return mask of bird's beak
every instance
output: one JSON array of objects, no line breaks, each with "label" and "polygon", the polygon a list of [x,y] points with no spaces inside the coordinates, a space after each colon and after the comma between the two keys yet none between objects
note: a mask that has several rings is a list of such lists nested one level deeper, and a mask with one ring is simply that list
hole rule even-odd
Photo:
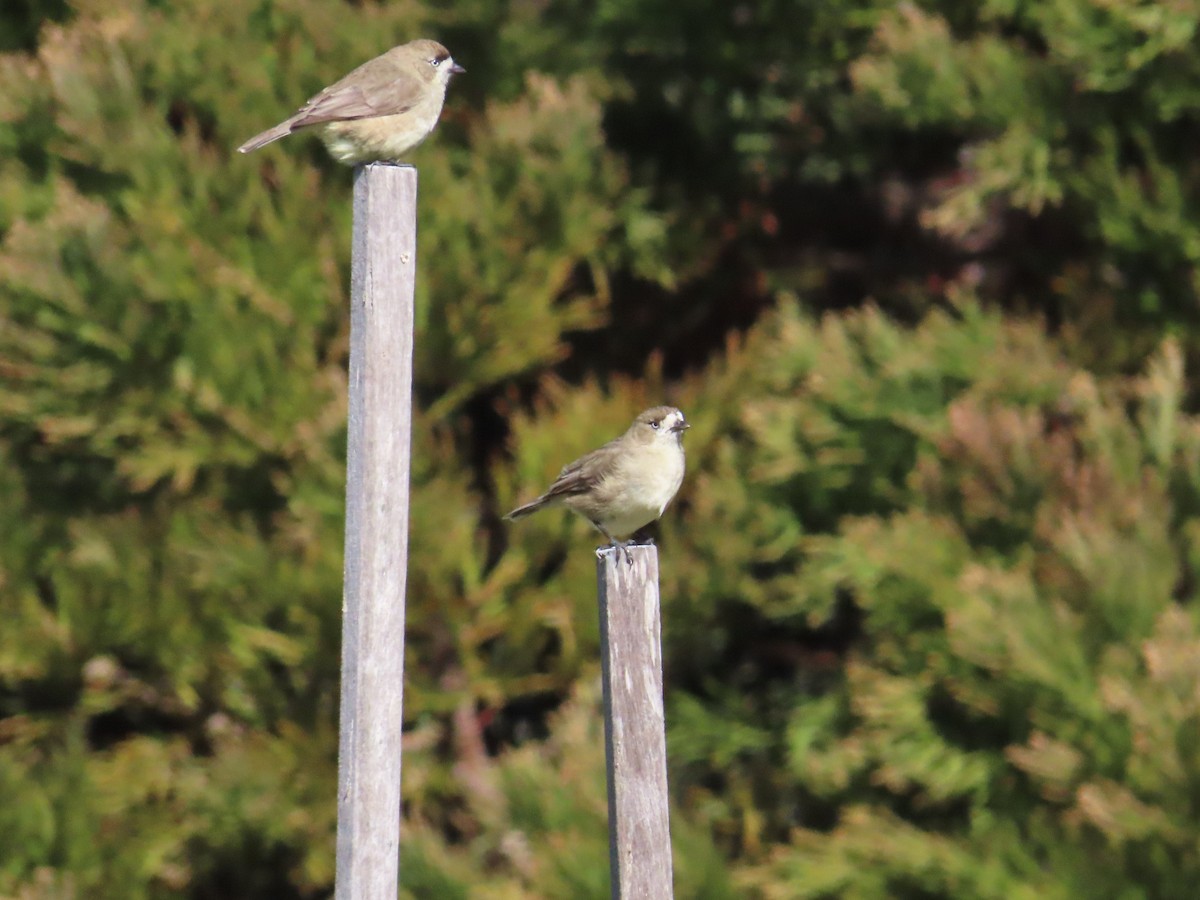
[{"label": "bird's beak", "polygon": [[449,70],[450,74],[465,74],[467,70],[456,62],[453,62]]},{"label": "bird's beak", "polygon": [[675,433],[680,433],[687,429],[691,427],[690,424],[685,421],[681,421],[672,426],[671,431]]}]

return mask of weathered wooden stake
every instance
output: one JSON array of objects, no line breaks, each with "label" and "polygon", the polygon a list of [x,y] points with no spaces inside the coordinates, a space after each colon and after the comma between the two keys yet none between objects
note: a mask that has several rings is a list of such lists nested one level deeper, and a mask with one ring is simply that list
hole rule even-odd
[{"label": "weathered wooden stake", "polygon": [[601,652],[608,780],[608,800],[612,894],[613,900],[666,900],[673,896],[673,876],[669,823],[657,549],[653,545],[630,547],[632,566],[614,550],[601,551],[597,563],[601,635]]},{"label": "weathered wooden stake", "polygon": [[398,890],[403,666],[409,494],[414,286],[415,282],[417,171],[412,167],[372,164],[355,170],[354,183],[348,431],[336,883],[337,900],[395,900]]}]

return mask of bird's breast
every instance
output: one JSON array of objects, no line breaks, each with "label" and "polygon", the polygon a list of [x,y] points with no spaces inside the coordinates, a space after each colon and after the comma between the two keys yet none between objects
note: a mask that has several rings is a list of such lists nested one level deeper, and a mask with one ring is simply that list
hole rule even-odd
[{"label": "bird's breast", "polygon": [[657,442],[633,450],[624,455],[622,462],[604,481],[597,492],[599,501],[598,509],[605,528],[615,535],[628,535],[660,517],[680,486],[684,475],[684,453],[677,445],[664,445]]}]

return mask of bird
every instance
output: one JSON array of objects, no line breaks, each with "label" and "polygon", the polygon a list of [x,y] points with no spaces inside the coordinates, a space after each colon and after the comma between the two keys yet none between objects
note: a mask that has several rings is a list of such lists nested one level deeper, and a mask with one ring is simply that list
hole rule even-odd
[{"label": "bird", "polygon": [[624,434],[565,466],[550,487],[537,498],[514,509],[503,517],[507,520],[516,520],[549,506],[562,505],[586,518],[632,566],[628,546],[633,541],[621,541],[619,537],[632,534],[660,517],[681,486],[685,470],[683,432],[690,427],[681,410],[670,406],[657,406],[640,413]]},{"label": "bird", "polygon": [[308,100],[293,116],[249,139],[237,151],[246,154],[302,128],[323,124],[322,137],[330,154],[340,163],[355,165],[377,161],[395,162],[422,142],[434,128],[442,111],[447,86],[454,75],[466,73],[441,43],[427,39],[419,39],[397,46],[365,63]]}]

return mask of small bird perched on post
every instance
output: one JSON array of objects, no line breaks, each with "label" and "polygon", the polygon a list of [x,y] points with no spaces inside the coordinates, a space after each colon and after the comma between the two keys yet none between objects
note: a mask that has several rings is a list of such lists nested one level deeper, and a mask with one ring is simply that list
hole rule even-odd
[{"label": "small bird perched on post", "polygon": [[619,541],[617,536],[630,535],[661,516],[681,485],[685,469],[685,456],[682,441],[683,431],[690,427],[681,411],[669,406],[658,406],[642,412],[623,435],[567,465],[548,489],[536,499],[509,512],[504,518],[512,521],[551,505],[562,505],[588,519],[632,565],[626,542]]},{"label": "small bird perched on post", "polygon": [[393,162],[422,142],[435,127],[442,110],[447,87],[452,76],[466,71],[452,59],[446,48],[434,40],[418,39],[394,48],[369,61],[311,98],[290,118],[246,141],[237,151],[245,154],[307,126],[324,125],[322,137],[332,157],[350,166],[379,160]]}]

